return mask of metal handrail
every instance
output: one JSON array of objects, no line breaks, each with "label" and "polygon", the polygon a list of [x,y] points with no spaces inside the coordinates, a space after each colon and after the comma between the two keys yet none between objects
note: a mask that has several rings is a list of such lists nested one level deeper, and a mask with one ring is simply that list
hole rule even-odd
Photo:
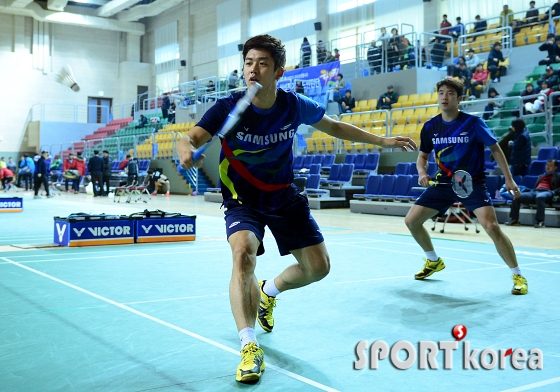
[{"label": "metal handrail", "polygon": [[[507,32],[506,35],[502,34],[501,39],[503,49],[506,51],[505,57],[509,57],[511,54],[513,46],[513,41],[512,28],[509,26],[505,27],[501,27],[491,30],[487,30],[483,32],[461,35],[458,39],[458,52],[457,56],[463,55],[464,47],[477,41],[467,42],[465,41],[470,38],[474,38],[485,35],[491,33]],[[493,47],[494,42],[491,46]]]}]

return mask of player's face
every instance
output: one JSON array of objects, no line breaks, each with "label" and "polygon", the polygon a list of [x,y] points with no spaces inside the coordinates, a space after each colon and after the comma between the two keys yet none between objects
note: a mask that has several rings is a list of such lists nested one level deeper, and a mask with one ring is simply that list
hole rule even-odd
[{"label": "player's face", "polygon": [[438,103],[442,111],[454,111],[458,110],[459,104],[461,98],[457,94],[457,93],[454,89],[444,85],[438,90]]},{"label": "player's face", "polygon": [[274,69],[275,65],[274,60],[269,52],[259,49],[252,49],[247,52],[244,64],[243,73],[248,86],[250,86],[256,82],[260,83],[263,87],[264,91],[272,87],[276,88],[276,83],[283,73],[283,68],[279,68],[275,71]]}]

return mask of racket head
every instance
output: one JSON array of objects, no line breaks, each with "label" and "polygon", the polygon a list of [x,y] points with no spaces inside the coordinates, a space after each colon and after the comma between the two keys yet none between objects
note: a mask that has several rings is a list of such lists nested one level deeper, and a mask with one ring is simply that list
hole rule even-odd
[{"label": "racket head", "polygon": [[468,172],[461,170],[457,170],[459,171],[454,172],[451,178],[452,189],[458,197],[463,198],[467,198],[471,194],[473,190],[473,186],[472,177]]}]

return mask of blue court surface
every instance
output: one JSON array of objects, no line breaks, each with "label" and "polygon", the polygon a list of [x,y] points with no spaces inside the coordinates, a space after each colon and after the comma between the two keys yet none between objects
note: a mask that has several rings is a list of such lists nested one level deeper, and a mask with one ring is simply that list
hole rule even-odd
[{"label": "blue court surface", "polygon": [[[324,210],[313,212],[325,236],[332,263],[330,275],[316,284],[280,294],[274,313],[276,326],[271,334],[256,327],[258,341],[265,351],[266,371],[256,385],[237,384],[234,373],[239,362],[239,340],[230,308],[228,290],[231,271],[231,257],[219,204],[204,203],[201,197],[156,198],[148,204],[120,205],[108,199],[66,195],[48,200],[25,199],[24,212],[0,215],[2,234],[0,246],[0,391],[229,391],[234,390],[269,391],[560,391],[560,302],[557,295],[560,282],[560,229],[504,228],[514,243],[522,272],[529,280],[529,295],[512,296],[510,273],[485,233],[465,232],[460,225],[446,225],[446,234],[433,233],[436,249],[448,267],[425,281],[415,281],[413,276],[423,265],[421,249],[407,232],[402,218],[353,214],[346,210]],[[35,248],[24,250],[10,246],[14,244],[45,244],[53,241],[53,217],[77,212],[130,214],[148,208],[197,215],[197,238],[195,242],[122,245],[76,248]],[[451,330],[459,323],[467,328],[467,336],[447,355],[452,369],[443,370],[445,353],[441,349],[430,363],[439,369],[418,369],[427,352],[419,353],[419,341],[428,341],[439,346],[455,341]],[[272,279],[296,259],[279,256],[273,238],[268,234],[265,240],[266,253],[258,259],[257,278]],[[408,369],[400,370],[391,365],[390,357],[405,362],[407,352],[395,350],[371,369],[369,344],[385,341],[390,350],[397,341],[409,341],[416,352]],[[364,341],[365,368],[354,370],[357,344]],[[480,353],[465,361],[464,342]],[[514,370],[511,357],[519,358],[525,351],[530,359],[515,362],[525,369]],[[492,369],[472,369],[483,364]],[[538,362],[542,369],[528,369]],[[511,347],[513,355],[503,354]]]}]

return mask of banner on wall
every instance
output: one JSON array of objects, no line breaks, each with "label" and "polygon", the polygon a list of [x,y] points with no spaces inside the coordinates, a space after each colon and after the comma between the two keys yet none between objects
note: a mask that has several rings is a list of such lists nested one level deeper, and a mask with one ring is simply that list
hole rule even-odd
[{"label": "banner on wall", "polygon": [[314,100],[325,105],[327,104],[327,98],[329,91],[337,82],[337,77],[340,72],[340,62],[338,61],[305,68],[286,71],[283,76],[278,82],[278,87],[288,91],[296,91],[296,82],[302,82],[305,95]]}]

